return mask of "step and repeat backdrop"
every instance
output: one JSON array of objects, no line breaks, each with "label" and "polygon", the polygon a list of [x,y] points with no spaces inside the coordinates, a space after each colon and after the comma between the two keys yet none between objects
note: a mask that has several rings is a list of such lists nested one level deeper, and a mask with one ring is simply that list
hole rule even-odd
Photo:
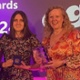
[{"label": "step and repeat backdrop", "polygon": [[[45,24],[44,23],[44,17],[45,13],[49,7],[56,6],[60,6],[64,8],[68,15],[72,24],[77,28],[80,29],[80,0],[0,0],[0,38],[2,34],[5,33],[9,33],[10,19],[13,13],[17,10],[21,10],[25,12],[28,18],[29,26],[30,30],[35,34],[36,34],[37,38],[41,41],[42,41],[43,28]],[[43,72],[39,73],[36,72],[35,76],[36,75],[44,75],[44,74]]]}]

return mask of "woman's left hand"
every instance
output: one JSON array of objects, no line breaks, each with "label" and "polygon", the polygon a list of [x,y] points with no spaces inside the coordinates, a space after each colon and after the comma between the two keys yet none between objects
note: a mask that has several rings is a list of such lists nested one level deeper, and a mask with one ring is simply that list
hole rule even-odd
[{"label": "woman's left hand", "polygon": [[29,69],[30,67],[31,66],[27,66],[23,61],[21,61],[21,65],[14,65],[15,68],[25,69]]},{"label": "woman's left hand", "polygon": [[55,58],[55,60],[48,62],[45,66],[46,68],[49,67],[54,69],[59,67],[63,65],[64,63],[65,65],[65,60],[56,60]]}]

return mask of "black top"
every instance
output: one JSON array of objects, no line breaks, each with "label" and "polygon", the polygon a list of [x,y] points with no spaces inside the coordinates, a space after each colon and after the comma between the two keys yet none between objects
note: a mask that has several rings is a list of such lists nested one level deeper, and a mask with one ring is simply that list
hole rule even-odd
[{"label": "black top", "polygon": [[[23,61],[27,64],[25,65],[29,65],[30,63],[30,58],[32,55],[32,49],[36,47],[41,46],[41,45],[37,38],[34,36],[33,35],[27,39],[23,39],[19,38],[21,39],[14,38],[16,39],[12,39],[8,36],[10,35],[4,34],[3,35],[0,40],[0,49],[4,55],[4,59],[5,61],[9,59],[13,59],[14,54],[15,55],[17,55],[21,56],[22,60]],[[5,72],[3,73],[6,73],[2,75],[4,75],[4,78],[1,79],[4,80],[33,80],[32,76],[31,71],[21,69],[17,69],[13,66],[12,66],[8,68],[5,68],[4,70]],[[5,77],[6,79],[4,79]]]}]

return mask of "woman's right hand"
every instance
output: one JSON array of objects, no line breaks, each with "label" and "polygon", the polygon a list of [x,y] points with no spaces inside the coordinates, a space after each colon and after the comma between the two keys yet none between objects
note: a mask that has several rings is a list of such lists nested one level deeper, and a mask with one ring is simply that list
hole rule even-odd
[{"label": "woman's right hand", "polygon": [[2,66],[3,68],[7,68],[13,65],[13,61],[14,60],[10,59],[5,62],[3,62]]}]

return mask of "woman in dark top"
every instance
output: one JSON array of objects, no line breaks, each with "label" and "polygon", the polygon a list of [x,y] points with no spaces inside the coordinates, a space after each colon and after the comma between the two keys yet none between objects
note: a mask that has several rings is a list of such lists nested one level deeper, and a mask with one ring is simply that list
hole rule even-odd
[{"label": "woman in dark top", "polygon": [[[33,80],[32,74],[30,70],[27,70],[25,66],[28,65],[30,65],[30,61],[32,54],[33,56],[32,51],[32,49],[37,47],[41,46],[41,45],[37,38],[33,35],[29,29],[28,25],[28,21],[26,16],[24,12],[22,11],[18,11],[14,12],[14,13],[11,18],[10,25],[10,33],[8,34],[3,34],[0,40],[0,49],[2,52],[3,54],[4,52],[4,59],[5,61],[1,63],[0,64],[0,65],[4,70],[3,78],[0,80]],[[23,67],[20,66],[20,69],[19,66],[15,66],[13,63],[15,62],[13,61],[14,59],[15,54],[16,56],[20,56],[21,58],[22,64],[21,64]]]}]

